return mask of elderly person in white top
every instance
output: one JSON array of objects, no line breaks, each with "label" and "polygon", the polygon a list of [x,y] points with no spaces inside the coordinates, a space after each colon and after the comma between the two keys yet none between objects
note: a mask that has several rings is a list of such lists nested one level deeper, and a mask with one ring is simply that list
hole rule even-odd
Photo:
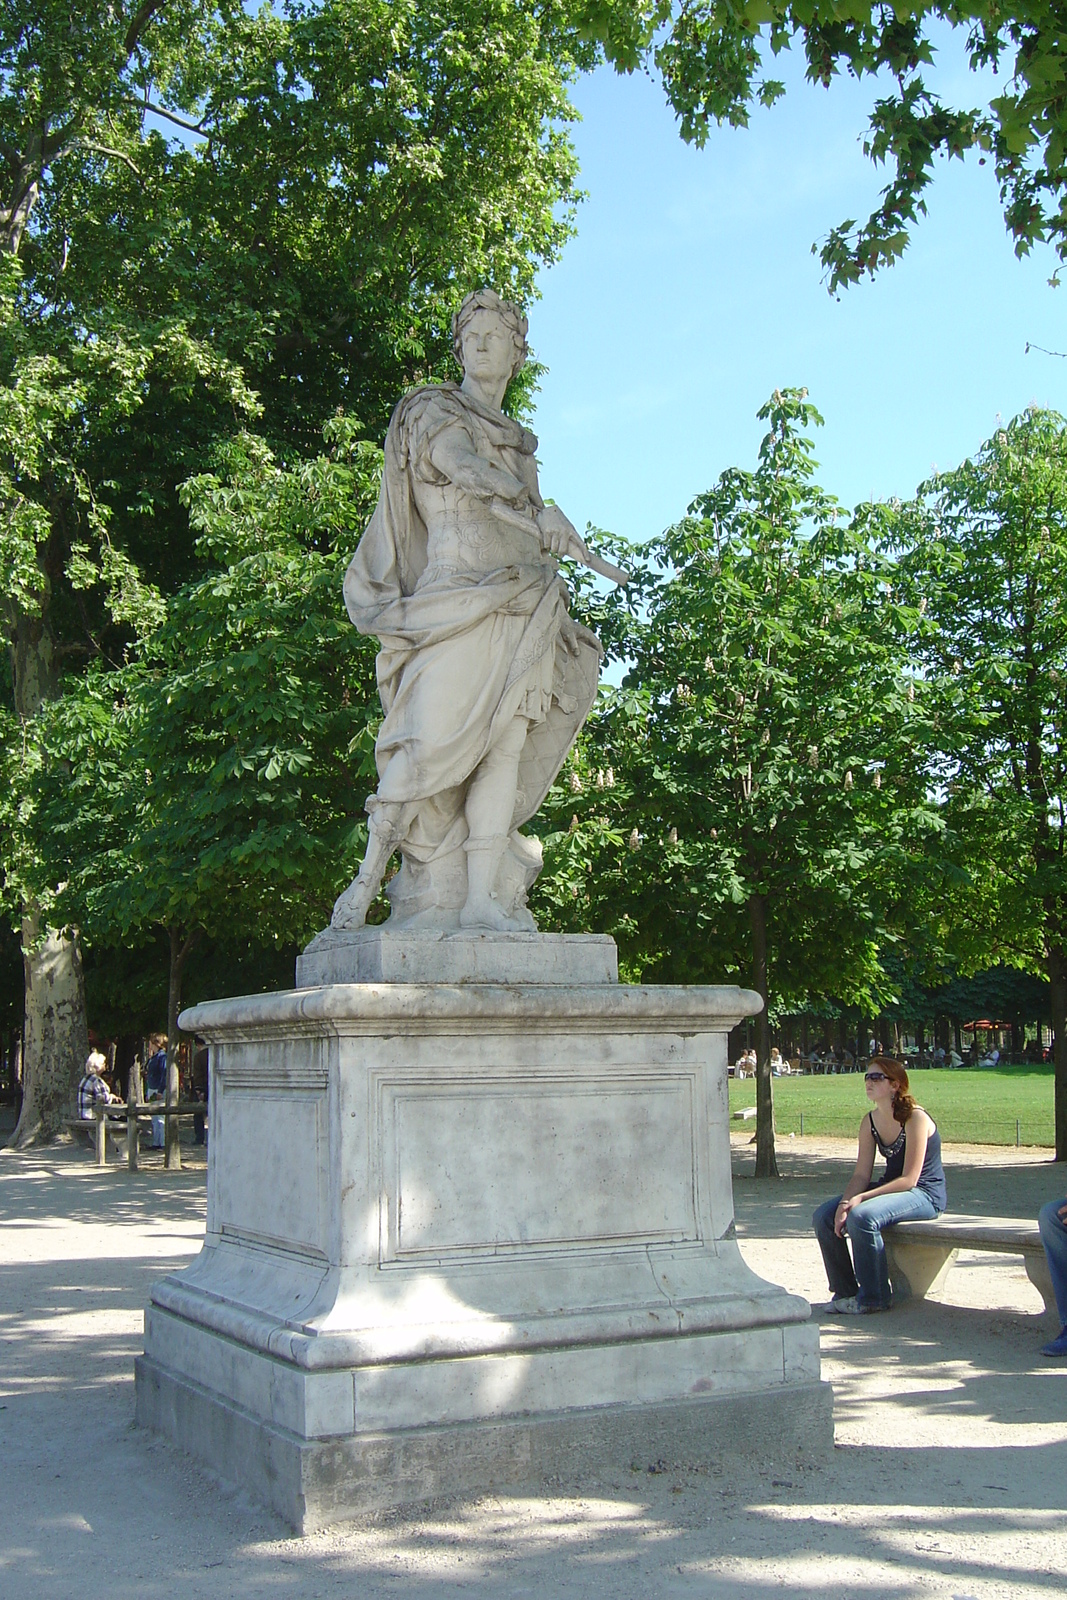
[{"label": "elderly person in white top", "polygon": [[95,1148],[96,1130],[96,1107],[123,1103],[109,1089],[102,1075],[107,1065],[105,1056],[100,1052],[94,1050],[87,1056],[84,1074],[77,1087],[77,1113],[79,1122],[85,1124],[84,1133],[91,1148]]}]

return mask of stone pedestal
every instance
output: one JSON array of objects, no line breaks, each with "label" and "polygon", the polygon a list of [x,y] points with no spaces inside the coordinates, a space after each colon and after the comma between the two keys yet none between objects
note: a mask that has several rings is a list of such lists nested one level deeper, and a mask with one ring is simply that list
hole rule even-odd
[{"label": "stone pedestal", "polygon": [[708,1462],[739,1448],[822,1451],[832,1440],[828,1386],[820,1383],[818,1335],[805,1302],[758,1278],[743,1262],[734,1239],[726,1082],[726,1034],[759,1000],[739,988],[634,987],[600,983],[340,983],[197,1006],[181,1019],[212,1046],[207,1242],[194,1264],[154,1286],[137,1373],[138,1417],[258,1494],[298,1530],[442,1493],[532,1482],[574,1466],[627,1467],[635,1454]]},{"label": "stone pedestal", "polygon": [[389,925],[348,930],[329,928],[316,936],[296,961],[297,988],[342,983],[475,984],[549,984],[575,987],[618,982],[617,948],[609,936],[557,935],[393,928]]}]

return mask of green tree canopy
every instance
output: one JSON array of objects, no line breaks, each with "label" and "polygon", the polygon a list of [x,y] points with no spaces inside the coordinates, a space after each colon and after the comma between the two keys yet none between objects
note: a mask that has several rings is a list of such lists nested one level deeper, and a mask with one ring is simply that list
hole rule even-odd
[{"label": "green tree canopy", "polygon": [[349,549],[373,502],[380,456],[339,419],[329,428],[333,452],[288,470],[278,467],[255,439],[234,450],[228,475],[194,479],[184,491],[196,529],[230,564],[173,596],[161,627],[143,640],[134,660],[117,672],[93,668],[41,712],[29,803],[39,882],[31,886],[59,918],[82,927],[91,945],[129,945],[158,928],[171,943],[170,1032],[174,1034],[185,963],[200,936],[269,948],[301,941],[323,925],[335,895],[353,873],[364,835],[363,797],[373,784],[374,648],[351,627],[341,601],[341,580]]},{"label": "green tree canopy", "polygon": [[943,708],[940,774],[946,814],[972,850],[972,877],[995,910],[1001,938],[1021,967],[1040,954],[1046,966],[1056,1041],[1056,1120],[1058,1157],[1067,1157],[1067,858],[1065,824],[1067,797],[1067,425],[1057,414],[1032,408],[995,433],[972,459],[924,484],[919,499],[900,510],[898,529],[906,580],[928,599],[931,626],[924,635],[921,660]]},{"label": "green tree canopy", "polygon": [[[840,75],[872,80],[875,96],[864,144],[865,154],[891,171],[879,205],[865,222],[846,220],[833,228],[820,251],[832,291],[900,258],[916,220],[926,211],[926,196],[938,156],[961,158],[973,149],[991,162],[1000,190],[1006,222],[1021,256],[1043,239],[1052,242],[1061,261],[1067,259],[1067,67],[1060,14],[1050,4],[1000,6],[993,0],[895,5],[863,0],[696,0],[580,0],[578,16],[620,71],[655,62],[685,140],[703,145],[714,122],[746,127],[756,106],[771,106],[786,90],[775,73],[774,60],[795,43],[804,53],[807,79],[828,88]],[[1004,87],[983,108],[949,103],[930,82],[937,28],[947,25],[961,32],[970,67],[999,69]]]},{"label": "green tree canopy", "polygon": [[[768,426],[755,470],[730,469],[650,551],[661,572],[628,643],[633,663],[620,692],[609,697],[551,799],[558,829],[548,838],[557,911],[612,929],[630,975],[663,981],[716,982],[731,971],[783,1009],[800,1008],[814,995],[872,1004],[885,986],[879,949],[937,819],[925,795],[925,697],[908,659],[921,614],[893,596],[889,562],[866,538],[863,519],[851,520],[817,484],[808,427],[821,420],[802,390],[776,393],[759,414]],[[758,1168],[769,1173],[774,1165],[766,1008],[761,1021]]]},{"label": "green tree canopy", "polygon": [[[567,139],[567,79],[595,56],[556,4],[496,0],[294,1],[262,6],[136,3],[78,13],[16,3],[0,19],[0,569],[19,747],[33,740],[32,717],[90,662],[115,668],[159,622],[165,600],[198,570],[180,483],[213,470],[227,441],[254,424],[283,464],[316,457],[322,420],[339,409],[359,418],[364,439],[378,440],[397,396],[413,382],[449,370],[449,316],[466,288],[486,280],[521,299],[530,296],[538,266],[554,257],[571,229],[576,164]],[[66,998],[33,1033],[26,1067],[51,1120],[80,1068],[78,1030],[64,1044],[57,1023],[81,1011],[70,941]],[[21,865],[34,851],[15,837],[2,862],[7,902],[30,912],[26,929],[46,929],[21,891]],[[28,1008],[34,1008],[35,958],[27,946]],[[36,1119],[36,1090],[20,1138]]]},{"label": "green tree canopy", "polygon": [[[148,4],[132,50],[114,19],[94,72],[74,66],[18,114],[10,105],[8,141],[16,149],[38,135],[25,124],[91,127],[93,136],[49,135],[31,219],[20,241],[27,309],[47,305],[49,337],[64,329],[75,339],[86,325],[143,325],[177,315],[219,355],[238,361],[264,403],[267,437],[288,450],[314,454],[322,419],[340,404],[379,438],[398,395],[418,377],[443,369],[450,355],[449,319],[463,290],[487,281],[525,300],[540,264],[553,259],[571,231],[576,161],[565,132],[572,113],[565,83],[595,52],[577,38],[560,5],[487,0],[290,0],[253,11],[187,1],[180,9]],[[61,54],[65,32],[57,21],[51,51]]]}]

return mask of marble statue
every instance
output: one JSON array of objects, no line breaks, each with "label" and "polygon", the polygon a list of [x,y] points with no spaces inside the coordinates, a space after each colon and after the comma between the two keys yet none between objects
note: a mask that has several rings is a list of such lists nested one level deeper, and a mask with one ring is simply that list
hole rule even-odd
[{"label": "marble statue", "polygon": [[[356,627],[380,640],[377,668],[383,709],[367,850],[358,876],[297,962],[293,989],[205,1002],[180,1016],[180,1027],[209,1041],[211,1124],[205,1244],[197,1260],[153,1286],[136,1373],[137,1418],[274,1508],[298,1533],[443,1495],[551,1491],[563,1461],[578,1478],[624,1475],[636,1456],[727,1473],[756,1453],[790,1470],[833,1453],[833,1393],[820,1376],[819,1328],[806,1301],[756,1277],[738,1250],[732,1200],[726,1041],[764,1002],[741,988],[619,983],[615,941],[603,934],[538,933],[525,903],[541,854],[522,832],[560,768],[597,691],[600,643],[570,617],[556,557],[597,564],[563,514],[539,496],[533,436],[499,410],[508,379],[525,358],[525,319],[488,290],[464,300],[453,329],[464,381],[417,389],[402,400],[389,426],[379,503],[345,577],[345,601]],[[362,924],[395,851],[403,863],[388,884],[390,922],[370,929]]]},{"label": "marble statue", "polygon": [[572,619],[555,557],[568,554],[621,582],[627,575],[592,556],[563,512],[540,498],[534,436],[500,410],[505,388],[526,360],[526,317],[490,289],[468,295],[453,319],[453,343],[463,382],[418,387],[402,399],[389,423],[379,501],[346,574],[343,596],[355,627],[380,639],[377,674],[384,716],[376,742],[378,789],[367,801],[370,837],[359,874],[333,907],[332,928],[361,927],[397,848],[403,864],[387,886],[391,927],[534,931],[525,898],[542,865],[539,843],[518,830],[538,810],[596,696],[601,650],[597,637]]}]

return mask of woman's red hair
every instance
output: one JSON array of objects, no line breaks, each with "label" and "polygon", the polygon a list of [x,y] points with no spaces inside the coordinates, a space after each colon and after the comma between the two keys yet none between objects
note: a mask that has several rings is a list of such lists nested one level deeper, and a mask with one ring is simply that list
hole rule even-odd
[{"label": "woman's red hair", "polygon": [[894,1118],[902,1126],[906,1125],[916,1107],[916,1102],[909,1092],[909,1078],[904,1064],[897,1059],[882,1055],[876,1055],[870,1059],[868,1065],[878,1068],[896,1086],[892,1107]]}]

